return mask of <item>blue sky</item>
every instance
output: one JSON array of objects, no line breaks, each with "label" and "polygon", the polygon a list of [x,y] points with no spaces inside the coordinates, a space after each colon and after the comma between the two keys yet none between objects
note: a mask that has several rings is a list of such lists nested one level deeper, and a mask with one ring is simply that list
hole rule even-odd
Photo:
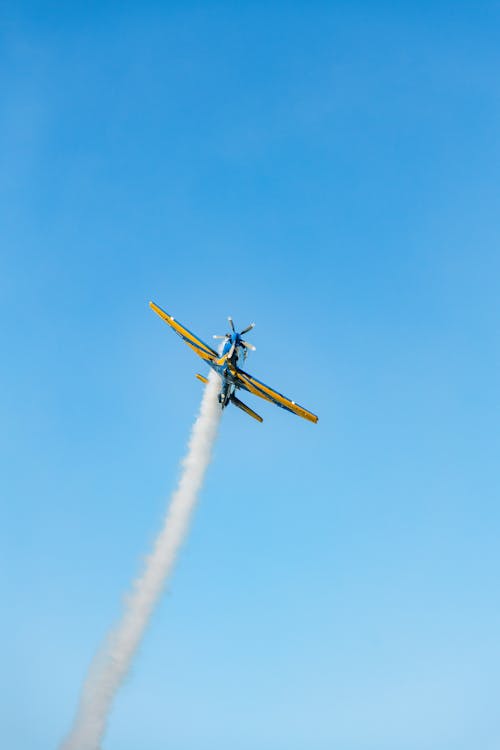
[{"label": "blue sky", "polygon": [[205,339],[225,331],[228,313],[241,326],[256,320],[249,371],[320,415],[317,427],[252,398],[264,425],[228,409],[191,534],[111,719],[105,749],[438,750],[499,747],[500,667],[498,418],[499,396],[499,11],[496,3],[101,3],[3,5],[1,43],[2,240],[0,286],[3,361],[0,369],[2,528],[2,742],[12,750],[53,749],[69,727],[86,667],[102,637],[120,614],[121,601],[159,527],[201,395],[198,360],[146,306],[152,298]]}]

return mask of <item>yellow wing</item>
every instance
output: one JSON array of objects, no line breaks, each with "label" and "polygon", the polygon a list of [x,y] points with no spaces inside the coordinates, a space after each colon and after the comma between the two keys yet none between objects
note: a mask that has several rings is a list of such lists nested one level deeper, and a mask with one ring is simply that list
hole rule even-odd
[{"label": "yellow wing", "polygon": [[263,383],[247,373],[239,369],[236,371],[237,385],[238,386],[295,414],[314,423],[317,423],[318,417],[288,398]]},{"label": "yellow wing", "polygon": [[202,359],[210,361],[218,360],[219,354],[206,344],[153,302],[149,302],[151,309],[170,325],[174,330]]}]

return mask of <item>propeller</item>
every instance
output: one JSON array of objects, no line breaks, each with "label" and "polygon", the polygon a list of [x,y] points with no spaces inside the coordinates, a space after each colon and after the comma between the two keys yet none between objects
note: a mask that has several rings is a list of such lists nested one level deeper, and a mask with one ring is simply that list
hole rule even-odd
[{"label": "propeller", "polygon": [[242,346],[245,350],[244,355],[246,359],[247,350],[255,351],[256,347],[242,339],[241,336],[254,328],[255,323],[252,323],[240,332],[237,332],[235,328],[233,319],[229,315],[228,320],[232,330],[232,333],[227,333],[224,335],[213,335],[213,339],[230,341],[234,333],[236,335],[226,356],[229,360],[233,356],[236,346]]}]

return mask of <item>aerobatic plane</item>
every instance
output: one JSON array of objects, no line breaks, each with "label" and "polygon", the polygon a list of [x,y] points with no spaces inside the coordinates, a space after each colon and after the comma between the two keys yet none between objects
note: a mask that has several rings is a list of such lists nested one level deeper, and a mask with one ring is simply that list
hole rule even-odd
[{"label": "aerobatic plane", "polygon": [[[262,417],[245,404],[236,396],[236,392],[241,389],[255,395],[314,423],[318,422],[318,417],[288,398],[279,393],[247,373],[239,366],[245,362],[248,350],[254,351],[256,347],[241,338],[254,327],[253,323],[240,332],[236,331],[232,318],[227,318],[231,328],[231,332],[221,336],[214,335],[213,339],[224,339],[224,345],[220,354],[205,343],[153,302],[149,302],[150,306],[185,342],[196,354],[206,361],[209,366],[218,373],[221,379],[221,388],[218,399],[223,410],[230,402],[259,422],[263,421]],[[209,382],[203,375],[197,374],[197,378],[204,383]]]}]

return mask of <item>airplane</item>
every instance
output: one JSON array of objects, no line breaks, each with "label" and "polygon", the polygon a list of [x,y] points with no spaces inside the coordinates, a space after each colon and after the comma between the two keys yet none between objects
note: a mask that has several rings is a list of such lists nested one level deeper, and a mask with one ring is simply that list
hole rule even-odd
[{"label": "airplane", "polygon": [[[232,317],[227,318],[232,331],[222,336],[214,336],[214,339],[223,339],[224,343],[221,355],[214,350],[152,301],[148,304],[185,342],[200,357],[214,370],[218,373],[221,379],[221,390],[217,398],[223,410],[230,402],[261,423],[264,419],[245,404],[236,396],[236,392],[240,389],[253,394],[301,417],[314,423],[318,422],[318,417],[293,401],[258,380],[239,367],[246,359],[248,350],[254,351],[255,347],[241,337],[255,327],[253,323],[240,332],[236,331]],[[197,374],[197,378],[204,383],[209,382],[203,375]]]}]

